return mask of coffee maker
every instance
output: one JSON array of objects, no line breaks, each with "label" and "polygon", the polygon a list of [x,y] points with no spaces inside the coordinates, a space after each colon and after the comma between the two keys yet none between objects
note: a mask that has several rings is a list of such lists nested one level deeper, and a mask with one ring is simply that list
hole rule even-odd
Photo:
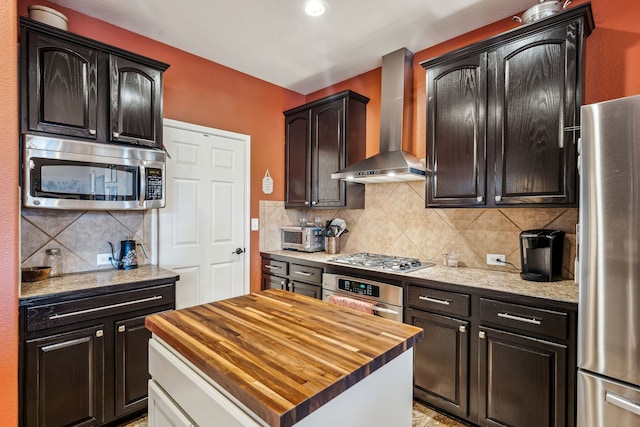
[{"label": "coffee maker", "polygon": [[557,280],[561,280],[564,233],[560,230],[538,229],[533,230],[528,230],[520,232],[520,250],[522,271],[520,275],[522,279],[526,280],[543,282]]}]

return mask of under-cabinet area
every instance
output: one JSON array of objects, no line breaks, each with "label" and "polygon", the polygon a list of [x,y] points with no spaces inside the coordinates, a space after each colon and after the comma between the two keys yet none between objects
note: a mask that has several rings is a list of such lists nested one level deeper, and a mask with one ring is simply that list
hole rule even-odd
[{"label": "under-cabinet area", "polygon": [[34,283],[23,283],[19,310],[20,326],[20,426],[28,426],[104,425],[146,411],[148,383],[148,342],[151,334],[144,325],[145,316],[175,308],[175,284],[178,274],[151,266],[145,266],[135,270],[128,279],[123,271],[104,271],[58,277]]}]

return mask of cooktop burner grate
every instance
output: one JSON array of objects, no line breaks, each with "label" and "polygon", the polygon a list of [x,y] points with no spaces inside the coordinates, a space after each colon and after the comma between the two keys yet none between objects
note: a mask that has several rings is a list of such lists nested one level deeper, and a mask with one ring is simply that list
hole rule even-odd
[{"label": "cooktop burner grate", "polygon": [[346,265],[381,271],[398,272],[408,272],[423,268],[429,267],[434,265],[434,263],[420,261],[419,259],[378,254],[368,253],[357,253],[355,254],[343,255],[332,258],[329,262]]}]

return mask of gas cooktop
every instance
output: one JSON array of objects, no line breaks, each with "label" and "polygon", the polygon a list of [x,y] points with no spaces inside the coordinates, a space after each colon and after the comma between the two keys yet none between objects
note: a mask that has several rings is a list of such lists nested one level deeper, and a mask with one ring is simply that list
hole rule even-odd
[{"label": "gas cooktop", "polygon": [[355,253],[357,254],[341,255],[328,260],[329,262],[372,270],[381,271],[403,273],[414,271],[423,268],[429,267],[434,265],[434,263],[421,261],[415,258],[410,258],[369,253]]}]

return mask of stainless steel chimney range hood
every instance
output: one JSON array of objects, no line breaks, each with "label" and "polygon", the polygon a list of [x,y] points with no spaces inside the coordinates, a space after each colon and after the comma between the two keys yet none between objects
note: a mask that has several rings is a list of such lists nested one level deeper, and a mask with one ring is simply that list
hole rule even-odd
[{"label": "stainless steel chimney range hood", "polygon": [[351,182],[368,183],[374,183],[425,180],[425,168],[422,162],[415,156],[402,150],[403,141],[410,139],[412,112],[413,66],[413,53],[404,48],[383,56],[382,64],[380,123],[380,153],[362,161],[349,166],[331,175],[332,179],[343,179]]}]

